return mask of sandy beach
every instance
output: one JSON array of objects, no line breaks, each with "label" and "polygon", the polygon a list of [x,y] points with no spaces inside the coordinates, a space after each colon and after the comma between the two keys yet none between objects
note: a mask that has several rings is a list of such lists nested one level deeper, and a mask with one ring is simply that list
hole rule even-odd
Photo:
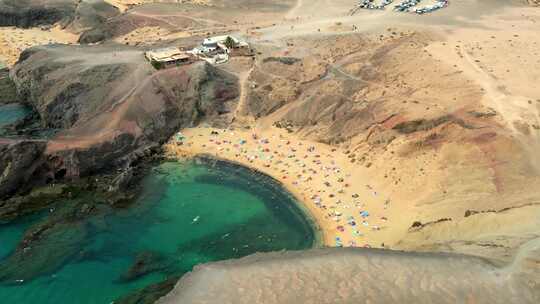
[{"label": "sandy beach", "polygon": [[361,247],[382,247],[389,248],[398,238],[396,231],[407,229],[406,223],[393,220],[399,211],[394,207],[393,198],[384,193],[378,192],[377,188],[363,173],[361,168],[351,163],[351,154],[346,151],[320,143],[296,139],[283,130],[271,127],[263,130],[228,130],[209,128],[193,128],[183,130],[181,134],[186,137],[180,145],[176,136],[165,146],[168,156],[183,159],[199,155],[211,155],[220,159],[231,161],[260,171],[280,181],[303,205],[311,214],[322,231],[323,243],[328,246]]}]

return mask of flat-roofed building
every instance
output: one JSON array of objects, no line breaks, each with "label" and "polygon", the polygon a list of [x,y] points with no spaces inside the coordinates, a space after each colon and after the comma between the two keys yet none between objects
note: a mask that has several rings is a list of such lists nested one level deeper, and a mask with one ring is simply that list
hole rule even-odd
[{"label": "flat-roofed building", "polygon": [[187,53],[176,47],[170,47],[168,48],[158,49],[145,52],[145,56],[149,61],[153,61],[168,65],[170,64],[189,63],[191,60],[191,56]]}]

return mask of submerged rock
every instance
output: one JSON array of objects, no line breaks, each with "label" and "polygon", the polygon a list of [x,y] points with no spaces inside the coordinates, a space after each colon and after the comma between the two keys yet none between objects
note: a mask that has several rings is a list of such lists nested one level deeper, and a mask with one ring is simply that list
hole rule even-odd
[{"label": "submerged rock", "polygon": [[133,263],[126,272],[122,274],[118,281],[121,283],[129,282],[137,279],[150,273],[158,271],[164,270],[168,267],[168,262],[166,258],[159,253],[150,251],[140,252],[142,253],[137,254]]},{"label": "submerged rock", "polygon": [[41,276],[53,273],[62,267],[69,261],[77,257],[85,241],[89,231],[84,222],[46,221],[25,233],[23,239],[19,244],[14,253],[0,263],[0,282],[7,284],[13,284],[31,280]]},{"label": "submerged rock", "polygon": [[53,204],[64,196],[68,196],[67,187],[64,185],[56,185],[52,187],[48,186],[34,189],[28,194],[24,195],[15,196],[0,202],[0,224],[7,224],[21,216],[42,210]]},{"label": "submerged rock", "polygon": [[114,301],[115,304],[148,304],[155,303],[158,299],[162,297],[172,290],[178,281],[180,277],[172,277],[166,280],[146,287]]},{"label": "submerged rock", "polygon": [[[79,194],[74,187],[63,186],[60,193],[51,194],[50,206],[46,214],[39,222],[28,229],[15,249],[8,257],[0,261],[0,283],[9,284],[29,281],[45,275],[53,274],[70,262],[76,260],[90,259],[91,255],[87,250],[86,246],[98,229],[107,229],[103,225],[103,217],[115,210],[107,204],[107,198],[99,188],[95,191],[85,191],[81,189]],[[75,197],[72,199],[66,199],[71,196]]]}]

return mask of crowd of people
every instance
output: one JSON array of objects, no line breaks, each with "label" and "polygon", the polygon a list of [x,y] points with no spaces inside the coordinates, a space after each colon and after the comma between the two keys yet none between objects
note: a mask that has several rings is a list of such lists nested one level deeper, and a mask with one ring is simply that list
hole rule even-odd
[{"label": "crowd of people", "polygon": [[366,237],[370,233],[374,233],[384,228],[388,220],[384,213],[390,201],[385,202],[383,207],[375,217],[369,206],[370,197],[362,197],[356,191],[359,187],[365,187],[364,190],[378,200],[380,195],[369,185],[355,185],[350,173],[335,161],[334,153],[343,153],[334,148],[330,150],[319,148],[309,142],[291,141],[280,134],[262,138],[254,133],[248,136],[231,131],[211,131],[202,129],[206,134],[191,134],[182,139],[182,145],[177,147],[181,150],[212,154],[220,158],[248,165],[272,176],[278,179],[286,185],[293,188],[310,210],[318,209],[316,216],[319,222],[324,220],[323,230],[327,237],[333,237],[332,245],[327,239],[327,245],[358,247],[363,246],[370,247],[369,242]]}]

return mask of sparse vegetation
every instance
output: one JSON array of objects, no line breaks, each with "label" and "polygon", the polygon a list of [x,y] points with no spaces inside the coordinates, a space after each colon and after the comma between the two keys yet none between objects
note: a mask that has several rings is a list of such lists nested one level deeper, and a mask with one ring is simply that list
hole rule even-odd
[{"label": "sparse vegetation", "polygon": [[463,120],[452,115],[446,115],[433,119],[428,120],[424,119],[413,120],[400,123],[394,126],[393,129],[403,134],[409,134],[420,131],[427,131],[432,129],[438,126],[448,122],[455,123],[466,129],[473,129],[474,127],[468,124]]},{"label": "sparse vegetation", "polygon": [[228,35],[224,43],[224,44],[227,48],[232,49],[236,47],[236,44],[234,40],[229,36]]},{"label": "sparse vegetation", "polygon": [[164,64],[155,60],[151,60],[150,62],[153,67],[157,70],[163,69],[164,68]]},{"label": "sparse vegetation", "polygon": [[489,118],[497,115],[497,114],[493,109],[489,109],[489,111],[483,112],[473,111],[467,112],[476,118]]},{"label": "sparse vegetation", "polygon": [[277,62],[288,65],[292,65],[302,60],[298,59],[300,58],[288,57],[268,57],[263,59],[263,63],[272,62]]}]

